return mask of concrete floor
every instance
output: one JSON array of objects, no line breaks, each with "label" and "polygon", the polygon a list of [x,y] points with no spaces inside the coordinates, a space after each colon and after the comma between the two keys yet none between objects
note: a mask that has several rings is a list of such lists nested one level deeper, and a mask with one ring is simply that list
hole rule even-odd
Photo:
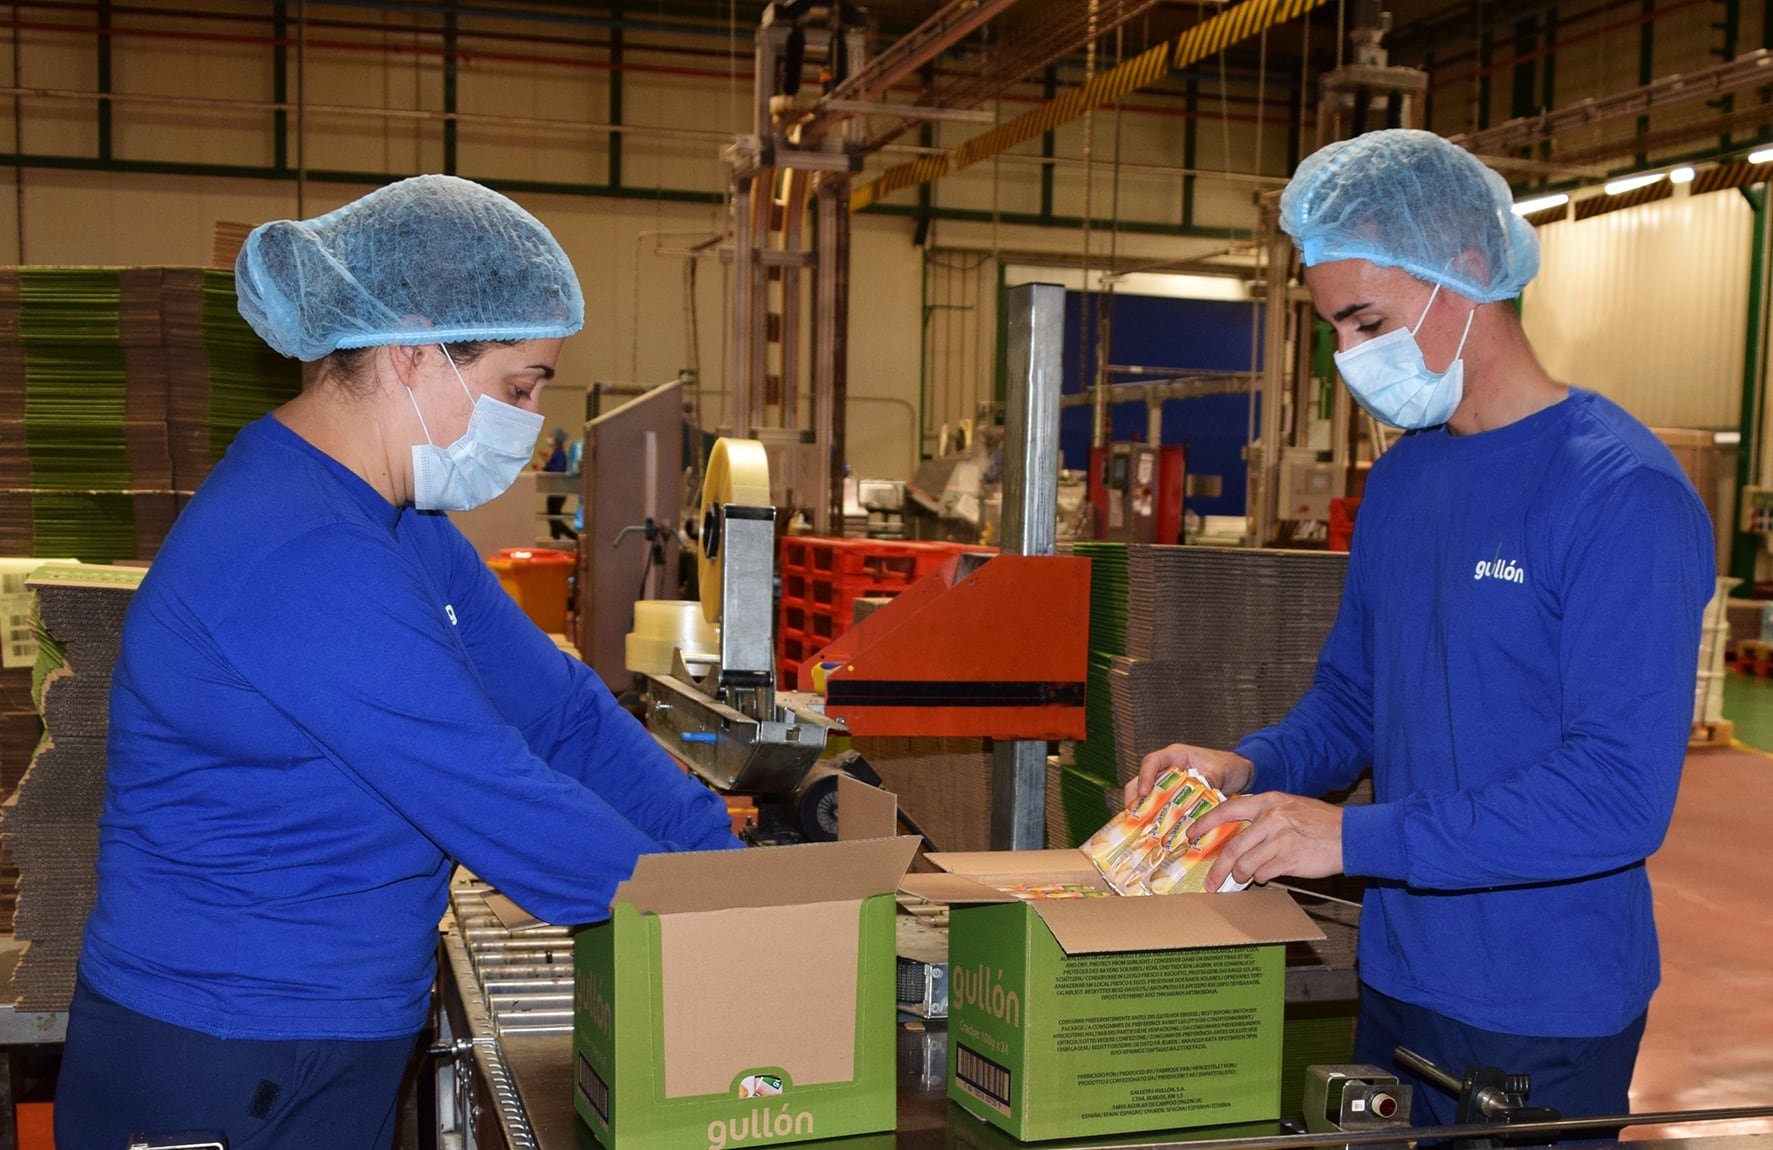
[{"label": "concrete floor", "polygon": [[[1773,872],[1768,824],[1773,807],[1773,679],[1726,676],[1725,714],[1736,724],[1736,746],[1690,753],[1674,818],[1664,846],[1650,861],[1663,963],[1663,982],[1652,1002],[1632,1091],[1632,1112],[1773,1105]],[[1773,1132],[1773,1118],[1728,1123],[1632,1128],[1623,1135],[1627,1140]]]}]

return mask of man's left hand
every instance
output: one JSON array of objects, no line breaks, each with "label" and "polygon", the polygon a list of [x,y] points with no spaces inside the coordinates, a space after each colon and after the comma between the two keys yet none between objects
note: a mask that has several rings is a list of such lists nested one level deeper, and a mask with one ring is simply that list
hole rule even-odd
[{"label": "man's left hand", "polygon": [[1279,792],[1266,792],[1232,798],[1201,817],[1188,831],[1191,839],[1225,823],[1249,820],[1249,825],[1225,844],[1206,879],[1206,890],[1217,890],[1229,877],[1241,882],[1266,882],[1281,875],[1303,878],[1328,877],[1342,872],[1341,808],[1324,802]]}]

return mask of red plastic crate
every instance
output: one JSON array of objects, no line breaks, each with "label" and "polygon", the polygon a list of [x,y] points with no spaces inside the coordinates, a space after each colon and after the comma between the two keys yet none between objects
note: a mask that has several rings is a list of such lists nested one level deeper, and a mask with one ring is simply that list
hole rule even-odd
[{"label": "red plastic crate", "polygon": [[934,571],[956,553],[971,550],[997,550],[943,542],[900,542],[800,536],[784,537],[779,554],[782,593],[778,618],[778,660],[787,683],[791,663],[795,668],[852,627],[854,604],[860,598],[892,597]]}]

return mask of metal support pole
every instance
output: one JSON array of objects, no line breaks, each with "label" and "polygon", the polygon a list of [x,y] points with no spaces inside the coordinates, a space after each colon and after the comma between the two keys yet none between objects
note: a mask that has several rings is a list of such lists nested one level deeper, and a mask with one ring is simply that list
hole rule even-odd
[{"label": "metal support pole", "polygon": [[[1026,284],[1006,292],[1009,330],[1001,549],[1008,554],[1053,555],[1056,541],[1059,404],[1063,365],[1064,288],[1048,284]],[[1042,741],[1000,741],[993,746],[992,849],[1041,849],[1045,844],[1046,784],[1046,743]]]},{"label": "metal support pole", "polygon": [[771,249],[775,200],[776,168],[759,168],[753,180],[751,202],[751,325],[750,405],[752,414],[751,425],[739,427],[738,434],[749,437],[752,426],[773,426],[767,412],[770,400],[768,384],[770,343],[767,330],[770,312],[770,270],[765,261],[765,253]]},{"label": "metal support pole", "polygon": [[1277,217],[1266,217],[1264,222],[1269,235],[1264,314],[1263,363],[1259,373],[1260,439],[1251,449],[1248,512],[1252,526],[1255,547],[1266,546],[1271,540],[1275,521],[1281,448],[1281,412],[1286,389],[1286,333],[1291,310],[1288,287],[1292,246],[1290,239],[1278,229]]},{"label": "metal support pole", "polygon": [[[801,271],[795,264],[789,263],[780,270],[781,325],[780,364],[780,427],[800,428],[801,365],[800,360],[800,326],[803,310]],[[803,224],[810,173],[789,169],[784,174],[785,191],[781,249],[787,253],[800,253],[803,249]]]},{"label": "metal support pole", "polygon": [[730,432],[739,437],[748,437],[753,420],[752,401],[754,383],[752,368],[753,344],[761,335],[754,321],[755,243],[752,230],[752,199],[758,183],[752,174],[735,174],[734,179],[733,218],[734,238],[732,331],[728,386],[731,401],[728,422]]},{"label": "metal support pole", "polygon": [[806,503],[813,513],[815,530],[824,533],[841,528],[847,385],[847,342],[850,215],[847,208],[847,180],[833,179],[822,172],[816,184],[817,221],[813,339],[813,410],[814,442],[819,453],[820,472]]}]

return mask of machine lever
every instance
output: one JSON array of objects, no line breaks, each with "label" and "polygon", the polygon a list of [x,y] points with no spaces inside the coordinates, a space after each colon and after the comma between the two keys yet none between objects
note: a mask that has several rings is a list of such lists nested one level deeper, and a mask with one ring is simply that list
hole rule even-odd
[{"label": "machine lever", "polygon": [[[1555,1108],[1528,1106],[1531,1083],[1529,1075],[1508,1074],[1494,1067],[1470,1067],[1461,1080],[1419,1054],[1401,1046],[1394,1049],[1394,1061],[1398,1067],[1453,1096],[1458,1102],[1455,1121],[1460,1124],[1487,1123],[1499,1126],[1561,1120],[1561,1115]],[[1469,1138],[1454,1141],[1454,1150],[1477,1150],[1501,1145],[1501,1140],[1493,1138]]]}]

